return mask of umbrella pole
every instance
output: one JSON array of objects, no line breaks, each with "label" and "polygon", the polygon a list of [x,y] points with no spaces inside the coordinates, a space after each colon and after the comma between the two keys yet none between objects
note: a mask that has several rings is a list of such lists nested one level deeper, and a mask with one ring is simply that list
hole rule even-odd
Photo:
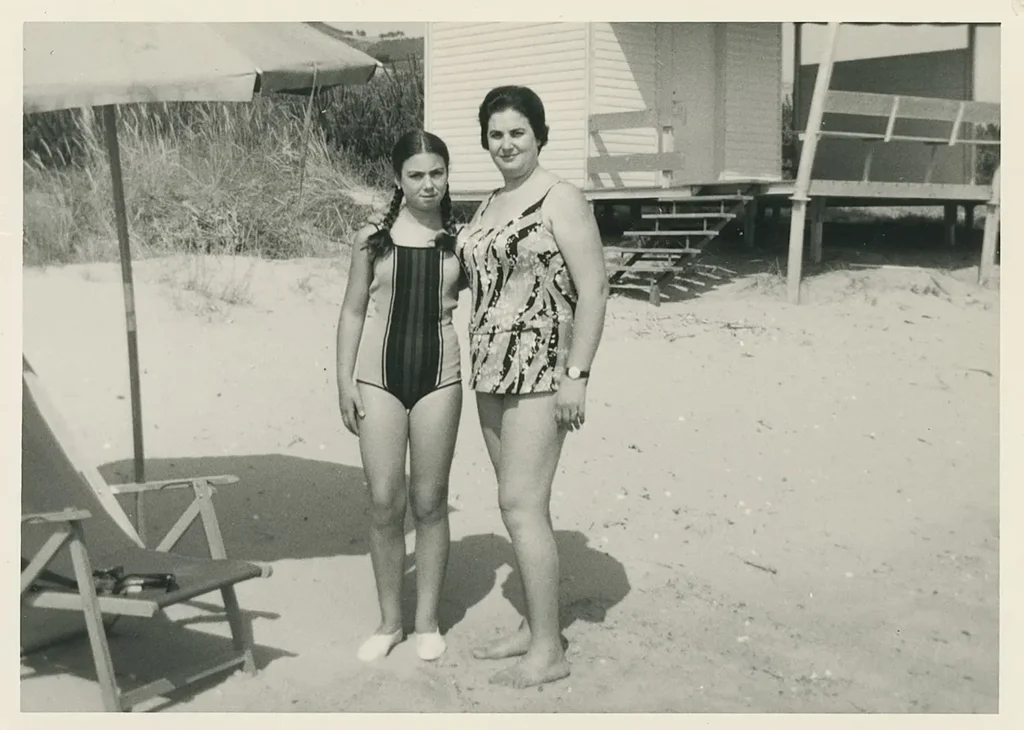
[{"label": "umbrella pole", "polygon": [[[117,129],[116,107],[112,104],[102,107],[106,141],[111,173],[117,233],[119,245],[126,321],[133,428],[134,454],[134,483],[145,482],[145,471],[142,426],[137,328],[128,228]],[[136,493],[136,530],[142,542],[146,543],[146,526],[143,499],[143,493]]]},{"label": "umbrella pole", "polygon": [[301,201],[305,172],[308,147],[309,132],[311,123],[311,115],[313,103],[316,91],[317,73],[317,68],[314,64],[312,82],[309,99],[307,105],[304,117],[302,148],[300,155],[300,175],[298,189],[298,195],[299,201]]}]

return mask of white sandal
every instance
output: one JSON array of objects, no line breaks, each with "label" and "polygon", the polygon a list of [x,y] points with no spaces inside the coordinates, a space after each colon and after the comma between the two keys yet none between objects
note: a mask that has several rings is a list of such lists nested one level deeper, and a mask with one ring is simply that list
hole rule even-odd
[{"label": "white sandal", "polygon": [[392,649],[404,639],[404,631],[400,629],[390,634],[375,634],[365,640],[359,648],[357,655],[360,660],[366,662],[373,661],[388,655]]},{"label": "white sandal", "polygon": [[441,634],[439,628],[433,632],[426,634],[416,634],[416,648],[418,656],[425,661],[432,661],[437,659],[445,653],[447,646],[446,641]]}]

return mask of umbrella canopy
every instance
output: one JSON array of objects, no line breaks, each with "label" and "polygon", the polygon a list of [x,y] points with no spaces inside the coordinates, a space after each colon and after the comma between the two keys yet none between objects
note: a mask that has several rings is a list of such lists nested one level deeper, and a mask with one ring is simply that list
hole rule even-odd
[{"label": "umbrella canopy", "polygon": [[[111,174],[124,292],[132,413],[136,481],[145,481],[137,332],[128,227],[117,133],[116,107],[121,104],[155,102],[250,102],[257,93],[306,91],[370,81],[380,63],[310,23],[191,23],[31,22],[23,25],[23,112],[32,113],[84,107],[102,107]],[[136,518],[139,537],[146,538],[142,493],[137,494]]]},{"label": "umbrella canopy", "polygon": [[250,101],[257,93],[286,92],[368,82],[380,64],[373,58],[307,23],[139,23],[105,22],[31,22],[24,25],[23,57],[24,113],[83,107],[166,101]]}]

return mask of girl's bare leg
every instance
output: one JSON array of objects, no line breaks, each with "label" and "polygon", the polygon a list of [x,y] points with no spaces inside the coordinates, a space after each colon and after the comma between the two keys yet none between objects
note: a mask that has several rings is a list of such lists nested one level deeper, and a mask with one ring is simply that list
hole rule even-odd
[{"label": "girl's bare leg", "polygon": [[[365,409],[365,415],[360,424],[360,450],[371,498],[370,551],[377,589],[381,619],[375,635],[398,635],[402,630],[401,595],[405,558],[404,521],[407,505],[405,477],[405,461],[408,438],[408,418],[405,408],[393,395],[376,387],[359,385]],[[369,654],[385,653],[391,648],[378,641],[378,650],[366,647],[360,649],[360,657],[370,659]]]},{"label": "girl's bare leg", "polygon": [[438,608],[447,565],[450,543],[450,534],[447,502],[450,472],[460,420],[462,403],[462,385],[453,385],[436,391],[426,396],[415,405],[410,415],[410,495],[412,510],[416,523],[416,553],[417,599],[415,629],[417,634],[431,634],[438,630]]}]

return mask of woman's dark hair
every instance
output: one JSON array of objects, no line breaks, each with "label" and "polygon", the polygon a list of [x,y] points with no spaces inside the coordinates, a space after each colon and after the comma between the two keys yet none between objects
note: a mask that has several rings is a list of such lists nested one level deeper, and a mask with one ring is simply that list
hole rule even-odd
[{"label": "woman's dark hair", "polygon": [[[403,166],[409,158],[422,153],[435,154],[443,160],[447,170],[450,166],[450,158],[447,146],[437,135],[421,130],[413,130],[402,135],[394,145],[391,155],[391,164],[396,177],[401,178]],[[403,196],[401,185],[397,185],[387,212],[376,231],[368,237],[365,248],[369,251],[371,260],[386,254],[394,244],[391,235],[390,230],[400,212]],[[436,244],[448,251],[454,251],[455,236],[454,223],[452,212],[452,203],[448,186],[447,186],[440,202],[440,211],[443,230],[437,235]]]},{"label": "woman's dark hair", "polygon": [[531,89],[525,86],[507,85],[493,88],[485,97],[479,108],[479,120],[482,148],[488,149],[487,136],[490,119],[494,114],[509,110],[513,110],[521,114],[528,120],[538,144],[538,150],[542,149],[548,143],[549,129],[545,120],[545,109],[540,97]]}]

